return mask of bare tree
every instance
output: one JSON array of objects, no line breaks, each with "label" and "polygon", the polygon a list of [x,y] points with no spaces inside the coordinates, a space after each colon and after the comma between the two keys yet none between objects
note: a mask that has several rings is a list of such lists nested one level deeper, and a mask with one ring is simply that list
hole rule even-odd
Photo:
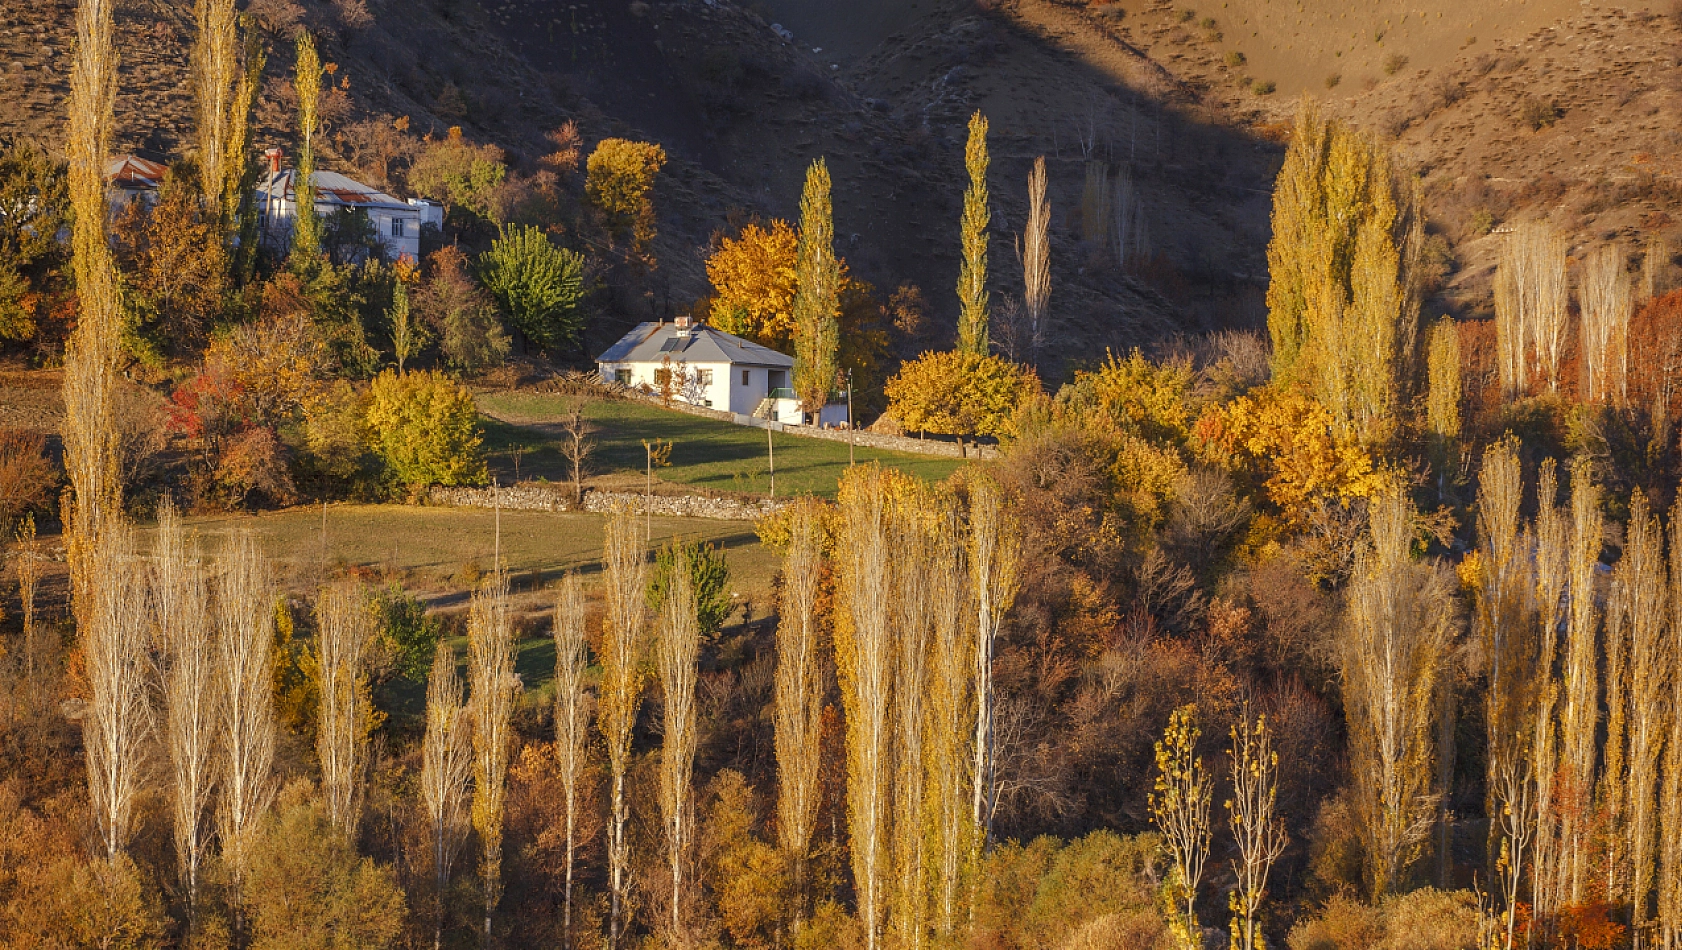
[{"label": "bare tree", "polygon": [[241,78],[239,59],[238,16],[234,0],[197,0],[195,7],[196,33],[192,56],[195,104],[197,113],[197,163],[206,205],[221,215],[226,181],[229,176],[230,147],[237,135],[235,110],[239,102],[236,85]]},{"label": "bare tree", "polygon": [[167,500],[159,511],[151,600],[160,640],[160,664],[165,738],[170,764],[172,826],[181,887],[186,896],[189,924],[196,927],[201,869],[208,850],[210,834],[206,822],[214,780],[214,749],[219,712],[214,645],[206,579],[195,553],[189,550],[178,511]]},{"label": "bare tree", "polygon": [[249,863],[248,840],[275,793],[272,773],[276,734],[273,688],[274,594],[266,560],[259,554],[254,537],[247,531],[230,535],[224,545],[217,600],[218,612],[217,662],[221,693],[223,767],[220,782],[218,822],[222,850],[233,879],[236,907],[243,902],[242,888]]},{"label": "bare tree", "polygon": [[820,782],[822,715],[826,689],[817,604],[823,571],[821,529],[815,506],[797,503],[791,528],[791,541],[782,576],[780,617],[776,637],[777,659],[774,690],[775,749],[779,787],[778,828],[780,842],[793,871],[794,899],[793,920],[797,925],[807,909],[806,872],[822,791]]},{"label": "bare tree", "polygon": [[1586,460],[1578,460],[1571,468],[1571,547],[1566,565],[1567,628],[1560,733],[1560,853],[1567,882],[1558,895],[1561,901],[1582,902],[1587,871],[1596,746],[1600,707],[1599,684],[1598,613],[1593,589],[1603,532],[1599,493]]},{"label": "bare tree", "polygon": [[1497,328],[1503,368],[1503,391],[1509,399],[1523,394],[1527,390],[1532,359],[1538,376],[1547,384],[1549,391],[1557,391],[1558,373],[1567,328],[1566,244],[1559,230],[1545,221],[1527,221],[1515,225],[1503,246],[1496,277]]},{"label": "bare tree", "polygon": [[695,693],[699,647],[699,627],[696,601],[687,558],[674,546],[665,592],[657,657],[664,702],[664,730],[660,774],[660,802],[665,824],[672,883],[670,917],[673,941],[685,943],[681,917],[683,890],[683,868],[691,836],[692,815],[691,786],[696,743],[696,702]]},{"label": "bare tree", "polygon": [[1024,302],[1027,313],[1028,331],[1027,349],[1030,354],[1037,353],[1044,340],[1046,327],[1047,305],[1051,288],[1049,227],[1050,219],[1050,206],[1046,196],[1047,180],[1044,155],[1035,159],[1028,181],[1029,207],[1025,232],[1023,236]]},{"label": "bare tree", "polygon": [[1536,825],[1531,875],[1533,912],[1539,916],[1551,915],[1570,886],[1571,861],[1563,843],[1560,807],[1565,798],[1558,775],[1562,753],[1558,716],[1564,685],[1555,670],[1560,652],[1560,633],[1565,625],[1571,549],[1571,527],[1558,501],[1557,463],[1550,459],[1543,463],[1538,482],[1538,513],[1535,529],[1535,586],[1539,628],[1538,691],[1531,746],[1533,795]]},{"label": "bare tree", "polygon": [[995,484],[983,477],[974,482],[970,505],[969,565],[976,616],[976,726],[974,748],[972,819],[982,833],[981,846],[990,835],[997,797],[994,739],[992,733],[993,705],[992,667],[994,647],[1004,619],[1013,604],[1019,583],[1020,533],[1013,518],[1005,511],[1001,492]]},{"label": "bare tree", "polygon": [[1581,318],[1581,343],[1583,382],[1582,399],[1592,402],[1615,402],[1621,406],[1626,398],[1628,329],[1634,306],[1629,277],[1624,268],[1624,256],[1617,246],[1605,246],[1590,254],[1582,270],[1578,295]]},{"label": "bare tree", "polygon": [[428,821],[435,900],[434,927],[434,950],[440,947],[445,911],[445,899],[454,862],[466,840],[470,825],[467,803],[472,761],[470,738],[471,721],[464,701],[455,652],[446,642],[438,642],[426,695],[426,729],[423,743],[419,793]]},{"label": "bare tree", "polygon": [[975,822],[971,803],[976,684],[975,639],[968,629],[969,608],[962,537],[956,509],[941,512],[928,566],[933,663],[930,672],[928,761],[927,768],[936,853],[933,857],[933,894],[936,901],[935,929],[943,939],[954,935],[961,914],[960,889],[967,865],[974,857],[979,844],[979,827]]},{"label": "bare tree", "polygon": [[113,528],[101,537],[89,565],[98,581],[91,589],[92,599],[81,633],[89,694],[83,729],[91,805],[106,860],[114,862],[127,845],[131,833],[136,796],[141,792],[152,718],[146,682],[147,643],[145,615],[133,608],[144,596],[144,585],[125,529]]},{"label": "bare tree", "polygon": [[481,845],[480,871],[484,895],[483,935],[487,945],[492,939],[492,916],[502,894],[501,856],[505,812],[506,780],[512,737],[512,711],[520,686],[514,672],[514,632],[510,613],[507,575],[499,570],[486,579],[473,596],[469,610],[468,635],[468,666],[473,727],[474,791],[472,809],[473,826]]},{"label": "bare tree", "polygon": [[1670,262],[1670,250],[1663,236],[1656,233],[1650,236],[1644,254],[1641,294],[1643,302],[1651,299],[1665,291],[1665,272]]},{"label": "bare tree", "polygon": [[589,457],[594,448],[594,442],[588,437],[597,430],[594,425],[584,420],[580,406],[575,403],[563,421],[561,449],[571,468],[576,505],[583,506],[582,479]]},{"label": "bare tree", "polygon": [[621,506],[610,515],[605,531],[604,556],[607,606],[602,639],[602,672],[598,720],[608,751],[612,788],[607,848],[609,863],[610,903],[609,950],[617,950],[625,931],[629,874],[628,805],[625,794],[625,781],[630,762],[631,735],[642,699],[643,671],[647,620],[644,597],[648,567],[645,550],[637,537],[635,513]]},{"label": "bare tree", "polygon": [[1392,893],[1421,852],[1434,816],[1437,792],[1433,788],[1433,717],[1437,709],[1436,693],[1453,635],[1454,617],[1447,576],[1438,566],[1411,561],[1414,513],[1404,494],[1393,489],[1372,503],[1370,539],[1359,554],[1350,589],[1348,625],[1341,647],[1342,680],[1350,740],[1356,815],[1367,857],[1369,883],[1374,897]]},{"label": "bare tree", "polygon": [[14,572],[18,582],[23,642],[26,683],[32,695],[36,685],[36,659],[40,648],[37,642],[36,601],[41,575],[43,557],[37,537],[33,515],[27,515],[17,531],[16,542],[11,557]]},{"label": "bare tree", "polygon": [[318,627],[316,650],[320,695],[318,708],[317,751],[322,773],[322,783],[331,820],[348,837],[354,839],[361,802],[361,778],[366,759],[366,692],[365,655],[374,635],[372,616],[365,592],[354,582],[347,581],[325,586],[318,594],[316,613]]},{"label": "bare tree", "polygon": [[562,580],[555,613],[554,637],[556,650],[555,704],[556,751],[563,792],[565,815],[565,884],[563,908],[563,946],[569,950],[572,945],[572,914],[578,799],[588,755],[589,698],[585,686],[588,658],[585,606],[580,579],[570,572]]},{"label": "bare tree", "polygon": [[1207,856],[1210,837],[1209,811],[1214,784],[1195,751],[1200,732],[1194,703],[1173,711],[1163,739],[1154,745],[1157,775],[1149,803],[1153,823],[1161,836],[1172,867],[1167,899],[1175,909],[1170,929],[1185,950],[1198,950],[1202,945],[1202,934],[1195,912],[1196,897]]},{"label": "bare tree", "polygon": [[1666,738],[1666,719],[1674,714],[1666,705],[1674,657],[1665,641],[1669,606],[1662,529],[1640,490],[1632,494],[1625,548],[1614,574],[1614,597],[1617,602],[1618,639],[1628,644],[1629,680],[1627,725],[1628,743],[1627,770],[1621,780],[1628,813],[1625,834],[1629,867],[1627,899],[1632,907],[1632,928],[1637,934],[1638,947],[1657,921],[1649,917],[1657,871],[1655,860],[1659,828],[1658,801],[1661,751]]},{"label": "bare tree", "polygon": [[1231,731],[1232,797],[1225,804],[1237,852],[1232,869],[1237,882],[1231,903],[1232,913],[1233,950],[1261,950],[1264,946],[1261,930],[1261,909],[1265,901],[1271,868],[1284,851],[1288,838],[1281,818],[1276,813],[1279,762],[1265,716],[1252,716],[1247,706]]},{"label": "bare tree", "polygon": [[926,738],[928,655],[930,629],[932,540],[925,524],[933,514],[929,500],[918,494],[899,499],[890,511],[888,522],[889,542],[894,553],[890,566],[892,584],[891,633],[894,657],[892,693],[894,742],[892,823],[893,833],[892,862],[898,877],[893,914],[896,946],[916,950],[924,944],[928,921],[926,792],[925,768],[928,764]]},{"label": "bare tree", "polygon": [[1086,164],[1081,209],[1081,237],[1095,260],[1101,259],[1110,243],[1113,220],[1113,199],[1108,166],[1105,162],[1088,160]]},{"label": "bare tree", "polygon": [[881,943],[881,926],[888,886],[889,803],[892,780],[892,722],[890,711],[894,653],[890,627],[891,600],[884,478],[880,468],[856,469],[854,490],[842,500],[843,534],[840,543],[841,603],[849,622],[836,631],[836,655],[847,726],[847,800],[853,876],[859,914],[868,950],[875,950]]}]

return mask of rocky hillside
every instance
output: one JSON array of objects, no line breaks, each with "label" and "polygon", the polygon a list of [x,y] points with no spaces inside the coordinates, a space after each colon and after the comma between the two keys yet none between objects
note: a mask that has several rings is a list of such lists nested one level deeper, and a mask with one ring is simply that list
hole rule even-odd
[{"label": "rocky hillside", "polygon": [[[804,167],[825,155],[835,176],[838,249],[884,296],[906,282],[922,288],[938,344],[953,322],[964,122],[978,108],[992,120],[993,271],[1001,302],[1021,290],[1013,244],[1025,216],[1025,174],[1036,155],[1048,159],[1053,210],[1054,322],[1041,365],[1048,379],[1108,348],[1149,344],[1175,332],[1260,324],[1271,184],[1300,91],[1358,125],[1395,140],[1424,178],[1448,274],[1440,307],[1473,314],[1484,305],[1493,229],[1522,215],[1553,213],[1579,244],[1616,238],[1633,248],[1673,229],[1681,26],[1641,5],[1595,0],[1426,0],[1422,3],[1241,0],[1171,3],[1154,0],[701,0],[249,0],[271,46],[259,144],[288,142],[290,35],[302,25],[320,34],[341,84],[329,117],[339,164],[353,170],[362,156],[349,132],[361,121],[408,117],[411,134],[439,133],[455,124],[527,165],[547,150],[544,133],[574,119],[586,141],[618,133],[658,139],[674,157],[660,192],[659,289],[617,319],[680,309],[705,292],[704,249],[713,235],[754,217],[794,217]],[[191,101],[186,68],[192,0],[124,0],[120,145],[177,154],[191,137]],[[61,124],[74,0],[4,0],[0,12],[0,130],[54,142]],[[1128,212],[1129,260],[1093,243],[1081,203],[1095,162],[1107,169],[1112,202]]]}]

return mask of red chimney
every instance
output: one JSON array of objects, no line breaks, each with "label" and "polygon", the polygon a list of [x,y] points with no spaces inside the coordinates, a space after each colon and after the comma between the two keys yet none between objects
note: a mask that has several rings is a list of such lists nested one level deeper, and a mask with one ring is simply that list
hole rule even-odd
[{"label": "red chimney", "polygon": [[281,172],[283,154],[281,149],[277,147],[273,147],[266,150],[264,154],[269,161],[271,173],[277,174]]}]

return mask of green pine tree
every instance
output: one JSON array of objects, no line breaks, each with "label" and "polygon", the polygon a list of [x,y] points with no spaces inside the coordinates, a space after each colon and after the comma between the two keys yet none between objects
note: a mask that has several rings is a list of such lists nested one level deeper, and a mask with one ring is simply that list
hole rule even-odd
[{"label": "green pine tree", "polygon": [[835,384],[838,371],[840,265],[834,253],[831,190],[831,180],[825,161],[820,158],[809,169],[801,201],[801,228],[797,246],[796,293],[793,305],[795,348],[794,388],[805,412],[820,412]]},{"label": "green pine tree", "polygon": [[989,349],[989,310],[986,286],[987,270],[987,232],[990,216],[987,181],[989,158],[986,141],[989,121],[977,110],[970,120],[965,160],[971,182],[965,192],[961,224],[962,263],[957,288],[960,301],[960,313],[958,327],[958,350],[985,357]]}]

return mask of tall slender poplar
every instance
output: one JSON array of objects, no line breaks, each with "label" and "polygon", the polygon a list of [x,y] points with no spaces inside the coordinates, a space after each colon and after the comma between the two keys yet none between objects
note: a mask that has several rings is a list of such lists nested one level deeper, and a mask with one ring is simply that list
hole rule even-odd
[{"label": "tall slender poplar", "polygon": [[883,471],[875,465],[852,469],[841,498],[843,532],[840,545],[841,607],[847,616],[836,632],[837,663],[847,726],[847,809],[855,893],[867,950],[876,950],[882,943],[882,924],[891,885],[888,865],[893,754],[892,690],[894,650],[892,639],[891,590],[887,502]]},{"label": "tall slender poplar", "polygon": [[607,747],[611,776],[611,798],[607,842],[610,894],[609,949],[617,950],[626,932],[628,906],[630,861],[626,788],[632,732],[642,700],[647,620],[644,596],[647,582],[648,564],[634,512],[621,506],[610,515],[605,531],[604,556],[606,591],[606,607],[600,660],[602,667],[598,721]]},{"label": "tall slender poplar", "polygon": [[373,618],[364,592],[356,582],[346,581],[325,586],[319,593],[316,607],[317,629],[316,656],[320,696],[318,701],[317,752],[322,774],[322,786],[330,819],[347,837],[354,840],[362,798],[362,776],[366,762],[367,688],[365,657],[374,637]]},{"label": "tall slender poplar", "polygon": [[825,160],[820,157],[808,169],[801,201],[801,226],[797,243],[796,290],[792,308],[795,352],[794,389],[805,413],[820,413],[838,378],[840,265],[835,256],[830,175]]},{"label": "tall slender poplar", "polygon": [[958,350],[984,357],[989,351],[989,304],[987,287],[988,230],[990,217],[987,177],[990,161],[987,145],[988,121],[978,109],[969,120],[965,159],[969,182],[965,192],[960,227],[961,253],[962,260],[957,289],[960,307],[958,330]]},{"label": "tall slender poplar", "polygon": [[197,925],[201,875],[211,836],[207,821],[214,781],[214,751],[219,714],[214,645],[205,573],[188,545],[178,510],[167,501],[159,510],[151,600],[161,643],[160,662],[165,742],[170,764],[171,818],[180,887],[186,898],[189,925]]},{"label": "tall slender poplar", "polygon": [[664,598],[657,654],[663,699],[664,732],[660,768],[660,801],[665,823],[671,881],[670,923],[674,941],[684,942],[681,911],[684,892],[684,867],[692,834],[693,817],[692,786],[697,737],[695,690],[699,655],[699,628],[696,599],[687,557],[674,545]]},{"label": "tall slender poplar", "polygon": [[554,637],[556,650],[555,709],[556,748],[565,810],[565,880],[563,900],[563,946],[569,950],[573,946],[572,927],[573,888],[579,797],[588,755],[589,698],[585,686],[588,657],[585,604],[580,580],[574,572],[563,577],[555,611]]},{"label": "tall slender poplar", "polygon": [[777,660],[774,689],[774,738],[777,767],[779,840],[793,873],[793,917],[797,924],[808,908],[807,871],[822,792],[820,777],[822,717],[826,687],[818,604],[823,571],[821,527],[818,510],[811,504],[797,504],[791,528],[791,543],[784,563],[779,620],[776,637]]},{"label": "tall slender poplar", "polygon": [[520,687],[514,672],[514,633],[510,611],[507,574],[498,570],[475,591],[469,609],[468,632],[468,664],[473,730],[474,787],[471,818],[481,846],[480,871],[484,899],[483,936],[487,943],[491,940],[493,914],[502,894],[502,844],[505,816],[506,781],[512,738],[512,712]]},{"label": "tall slender poplar", "polygon": [[457,671],[457,657],[447,642],[438,642],[426,692],[426,727],[423,742],[419,795],[427,817],[435,904],[433,908],[434,950],[441,948],[443,924],[447,916],[445,903],[452,869],[471,827],[468,803],[468,784],[472,770],[471,730],[472,724]]},{"label": "tall slender poplar", "polygon": [[221,745],[223,765],[219,783],[218,828],[223,857],[232,878],[236,908],[243,905],[243,887],[250,860],[250,838],[275,794],[273,763],[277,733],[273,695],[274,593],[268,563],[257,550],[255,538],[247,531],[229,536],[224,546],[217,595],[217,659],[223,723]]},{"label": "tall slender poplar", "polygon": [[315,139],[319,131],[319,110],[324,70],[313,38],[306,30],[298,34],[294,83],[298,100],[298,127],[300,146],[293,187],[295,197],[290,266],[305,273],[313,273],[322,255],[322,222],[315,212],[316,194],[314,175],[316,168]]}]

